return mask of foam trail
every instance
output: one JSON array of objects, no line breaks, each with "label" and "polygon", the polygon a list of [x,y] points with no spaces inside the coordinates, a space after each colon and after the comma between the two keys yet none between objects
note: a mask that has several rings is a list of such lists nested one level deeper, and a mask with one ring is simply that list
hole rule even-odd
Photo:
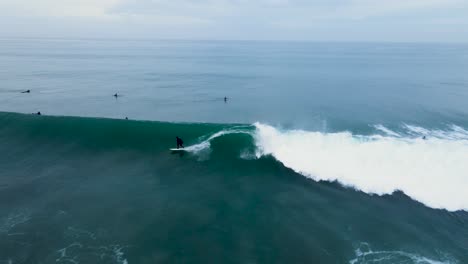
[{"label": "foam trail", "polygon": [[391,130],[382,125],[377,125],[373,127],[376,127],[374,128],[381,131],[385,133],[386,135],[396,137],[400,137],[400,133],[399,135],[398,133]]},{"label": "foam trail", "polygon": [[251,132],[244,130],[242,130],[240,126],[239,128],[235,129],[225,130],[220,131],[212,135],[205,140],[204,140],[200,143],[186,147],[185,150],[189,152],[196,153],[207,149],[211,146],[210,142],[214,139],[228,134],[251,134]]},{"label": "foam trail", "polygon": [[[379,195],[390,194],[397,190],[401,190],[408,196],[433,208],[443,208],[451,211],[462,210],[468,211],[468,193],[466,189],[468,185],[468,140],[458,137],[457,132],[453,135],[448,132],[440,133],[436,131],[437,137],[432,137],[427,140],[411,137],[355,136],[348,132],[336,133],[325,133],[296,130],[283,132],[264,124],[256,123],[256,133],[257,157],[264,155],[271,155],[288,167],[295,171],[315,180],[336,181],[346,186],[350,186],[365,192]],[[431,131],[427,130],[423,133],[431,135]]]},{"label": "foam trail", "polygon": [[439,261],[435,260],[422,256],[402,251],[373,251],[368,243],[362,243],[359,248],[355,250],[356,258],[349,261],[350,264],[378,263],[403,263],[426,264],[454,264],[457,263],[449,260]]}]

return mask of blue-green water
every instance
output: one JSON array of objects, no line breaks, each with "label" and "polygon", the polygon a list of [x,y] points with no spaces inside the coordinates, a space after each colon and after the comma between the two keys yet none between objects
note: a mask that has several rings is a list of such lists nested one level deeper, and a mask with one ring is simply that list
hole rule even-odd
[{"label": "blue-green water", "polygon": [[[468,103],[468,46],[442,44],[232,42],[61,40],[4,40],[0,41],[0,198],[0,263],[468,263]],[[176,134],[184,139],[188,151],[173,154],[167,150],[174,146]],[[43,116],[31,115],[40,110]]]},{"label": "blue-green water", "polygon": [[[416,44],[369,44],[241,42],[131,41],[53,40],[0,40],[1,110],[27,113],[41,111],[45,114],[142,119],[175,122],[251,123],[259,121],[299,128],[315,128],[320,121],[330,123],[331,127],[343,130],[371,124],[399,124],[403,122],[431,127],[446,123],[467,124],[468,45]],[[25,96],[16,92],[31,89],[33,94]],[[230,98],[230,104],[224,104],[222,99],[226,96]],[[116,101],[112,96],[116,93],[124,95]]]}]

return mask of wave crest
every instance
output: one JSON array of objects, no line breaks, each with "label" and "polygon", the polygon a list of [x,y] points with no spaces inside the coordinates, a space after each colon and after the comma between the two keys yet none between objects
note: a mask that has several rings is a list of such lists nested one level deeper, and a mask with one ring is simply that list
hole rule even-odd
[{"label": "wave crest", "polygon": [[[389,133],[385,136],[378,135],[362,136],[354,135],[350,132],[332,133],[313,132],[300,130],[282,131],[268,125],[256,123],[256,136],[257,157],[264,155],[271,155],[286,166],[303,175],[317,181],[336,181],[344,185],[372,194],[390,194],[398,190],[432,208],[443,208],[451,211],[462,210],[468,210],[468,194],[466,190],[468,183],[468,138],[464,137],[468,132],[459,127],[455,127],[454,131],[432,131],[424,130],[424,134],[438,136],[428,137],[426,141],[419,137],[401,135],[396,133]],[[423,131],[414,127],[410,127],[413,132]]]}]

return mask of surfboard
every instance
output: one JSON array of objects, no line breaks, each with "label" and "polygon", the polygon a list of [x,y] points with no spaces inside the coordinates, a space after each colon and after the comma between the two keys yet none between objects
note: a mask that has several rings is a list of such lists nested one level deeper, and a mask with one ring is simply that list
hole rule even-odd
[{"label": "surfboard", "polygon": [[178,148],[180,149],[175,148],[171,148],[168,150],[176,152],[187,151],[183,148]]}]

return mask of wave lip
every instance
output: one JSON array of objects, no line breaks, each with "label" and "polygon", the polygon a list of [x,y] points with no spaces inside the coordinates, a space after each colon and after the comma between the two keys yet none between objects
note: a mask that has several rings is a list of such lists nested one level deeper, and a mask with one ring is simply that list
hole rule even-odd
[{"label": "wave lip", "polygon": [[234,134],[251,134],[251,132],[247,130],[245,130],[245,127],[235,127],[228,129],[217,132],[210,136],[206,139],[197,144],[192,145],[185,148],[183,149],[186,151],[194,153],[198,153],[202,151],[210,148],[211,144],[210,142],[215,139],[225,135]]},{"label": "wave lip", "polygon": [[464,210],[468,211],[468,194],[466,190],[468,183],[468,141],[464,136],[466,131],[459,127],[454,127],[453,131],[433,131],[411,127],[411,130],[434,136],[424,140],[418,137],[389,133],[385,136],[378,135],[362,136],[354,135],[349,132],[333,133],[312,132],[300,130],[282,131],[268,125],[256,123],[256,134],[257,156],[271,155],[286,166],[303,175],[317,181],[336,181],[342,184],[368,193],[381,195],[390,194],[398,190],[432,208],[445,209],[451,211]]}]

